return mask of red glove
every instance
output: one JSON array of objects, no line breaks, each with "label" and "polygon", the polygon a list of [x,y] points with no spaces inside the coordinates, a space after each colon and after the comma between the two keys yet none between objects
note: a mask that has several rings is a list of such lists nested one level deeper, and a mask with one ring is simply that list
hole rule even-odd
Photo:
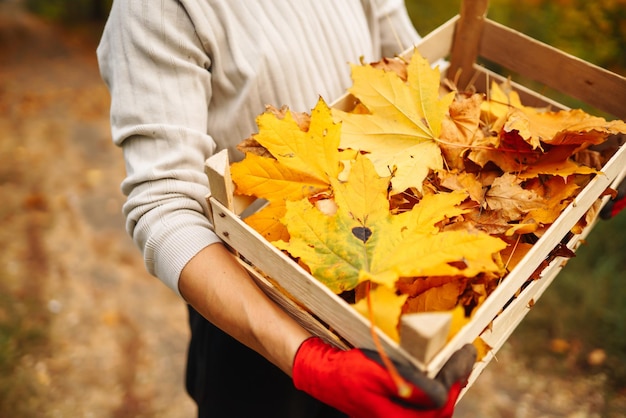
[{"label": "red glove", "polygon": [[347,414],[351,417],[384,418],[436,418],[451,417],[459,394],[471,371],[476,358],[476,349],[468,344],[452,356],[434,380],[412,367],[403,365],[396,365],[399,372],[408,383],[411,391],[407,397],[399,397],[397,386],[389,372],[377,359],[377,353],[359,349],[353,349],[345,351],[333,347],[316,337],[312,337],[303,342],[295,357],[293,371],[293,380],[296,387],[317,399]]},{"label": "red glove", "polygon": [[607,202],[607,203],[603,208],[600,213],[600,217],[606,220],[610,219],[614,217],[622,210],[626,207],[626,180],[623,180],[617,189],[617,194],[615,198]]}]

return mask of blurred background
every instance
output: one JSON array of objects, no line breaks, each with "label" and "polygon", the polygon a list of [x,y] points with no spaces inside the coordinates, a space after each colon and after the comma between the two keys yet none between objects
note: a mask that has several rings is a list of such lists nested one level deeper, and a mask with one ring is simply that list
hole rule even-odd
[{"label": "blurred background", "polygon": [[[172,293],[145,272],[140,255],[126,235],[120,209],[124,199],[118,189],[125,172],[120,152],[110,142],[108,119],[109,96],[100,79],[94,52],[112,1],[108,0],[0,0],[0,261],[0,417],[191,417],[195,409],[184,392],[183,378],[187,331],[185,307]],[[455,417],[626,417],[626,212],[615,218],[598,224],[582,246],[460,403]],[[488,17],[621,75],[626,75],[626,0],[491,0]],[[459,12],[460,0],[407,0],[412,19],[421,34],[426,34]],[[584,106],[564,98],[569,106]]]}]

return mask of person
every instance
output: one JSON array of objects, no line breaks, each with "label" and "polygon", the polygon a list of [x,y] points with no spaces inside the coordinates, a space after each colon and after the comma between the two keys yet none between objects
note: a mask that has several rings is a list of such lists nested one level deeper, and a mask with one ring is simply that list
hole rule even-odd
[{"label": "person", "polygon": [[191,331],[186,380],[187,391],[197,404],[199,417],[332,417],[337,416],[388,417],[451,417],[456,399],[473,364],[475,353],[468,346],[459,351],[435,379],[428,379],[416,370],[403,373],[410,382],[408,395],[400,397],[387,369],[364,349],[338,350],[306,331],[266,297],[229,254],[209,224],[205,197],[210,190],[202,167],[208,156],[227,148],[232,161],[242,158],[235,146],[256,130],[255,118],[269,105],[288,105],[293,111],[310,111],[320,96],[329,101],[340,96],[350,84],[350,64],[393,56],[420,40],[402,0],[242,0],[163,0],[156,2],[117,0],[113,4],[97,51],[100,73],[111,94],[111,130],[114,143],[122,149],[128,173],[120,186],[127,199],[123,207],[127,230],[143,254],[146,268],[188,304]]}]

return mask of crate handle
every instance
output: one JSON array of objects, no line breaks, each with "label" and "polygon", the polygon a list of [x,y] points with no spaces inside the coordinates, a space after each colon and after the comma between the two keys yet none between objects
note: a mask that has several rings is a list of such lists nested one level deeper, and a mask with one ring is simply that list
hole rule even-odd
[{"label": "crate handle", "polygon": [[480,42],[488,8],[488,0],[463,0],[461,4],[459,20],[456,25],[450,60],[450,66],[448,70],[448,78],[455,83],[459,91],[464,91],[471,83],[474,77],[475,72],[474,67],[478,54]]}]

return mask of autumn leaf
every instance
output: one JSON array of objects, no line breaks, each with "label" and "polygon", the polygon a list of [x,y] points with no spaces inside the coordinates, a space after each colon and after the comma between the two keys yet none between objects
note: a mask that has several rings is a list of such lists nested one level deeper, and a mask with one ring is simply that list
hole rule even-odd
[{"label": "autumn leaf", "polygon": [[454,97],[453,92],[440,99],[439,95],[439,70],[431,68],[428,62],[415,51],[408,65],[406,82],[394,71],[387,71],[368,65],[352,65],[353,85],[349,90],[369,112],[368,114],[356,114],[335,110],[334,115],[342,125],[341,147],[355,149],[366,152],[374,164],[379,175],[386,176],[393,174],[392,189],[396,194],[412,186],[421,191],[423,179],[428,175],[430,169],[442,168],[441,150],[436,142],[440,135],[442,122]]},{"label": "autumn leaf", "polygon": [[395,341],[399,343],[398,322],[401,314],[402,308],[407,298],[407,295],[397,295],[395,291],[385,286],[379,286],[370,290],[369,298],[371,298],[372,312],[369,309],[367,298],[363,298],[353,305],[356,311],[368,319],[373,316],[374,320],[374,324]]},{"label": "autumn leaf", "polygon": [[507,270],[510,271],[514,269],[518,265],[519,265],[523,258],[532,248],[532,244],[528,243],[520,242],[518,241],[506,248],[500,253],[504,260]]},{"label": "autumn leaf", "polygon": [[[275,115],[279,119],[284,119],[287,114],[294,120],[302,131],[308,131],[310,123],[310,114],[303,112],[291,112],[288,107],[284,105],[280,108],[277,108],[271,105],[266,105],[266,113]],[[263,147],[253,136],[242,141],[237,145],[237,149],[244,154],[253,154],[264,157],[273,158],[270,152],[264,147]]]},{"label": "autumn leaf", "polygon": [[583,149],[592,145],[596,145],[604,142],[608,136],[621,133],[626,133],[626,123],[620,120],[608,121],[604,118],[590,115],[580,109],[574,109],[567,111],[530,113],[529,118],[534,127],[536,136],[540,138],[542,142],[555,146],[558,145],[582,145],[577,150]]},{"label": "autumn leaf", "polygon": [[465,309],[461,306],[456,306],[450,310],[452,316],[452,320],[448,335],[448,340],[458,333],[462,328],[470,322],[471,317],[466,316]]},{"label": "autumn leaf", "polygon": [[525,217],[525,222],[531,219],[539,224],[546,225],[553,223],[567,206],[571,201],[580,187],[579,185],[572,181],[567,181],[562,177],[556,176],[552,176],[541,180],[535,179],[526,183],[526,189],[532,190],[543,199],[544,203],[541,207],[529,210]]},{"label": "autumn leaf", "polygon": [[[306,199],[287,203],[287,210],[282,222],[287,226],[290,236],[289,242],[279,241],[273,242],[277,247],[287,251],[293,256],[302,260],[309,268],[314,276],[325,284],[332,290],[337,293],[353,289],[359,283],[360,271],[370,271],[371,254],[378,238],[377,228],[384,228],[386,222],[387,204],[386,191],[389,179],[379,177],[375,172],[364,167],[365,158],[360,157],[352,166],[347,184],[352,186],[344,192],[351,197],[341,198],[342,189],[334,191],[335,200],[350,202],[350,206],[338,203],[335,215],[329,216],[319,211]],[[351,205],[356,214],[351,215]],[[387,286],[392,287],[394,279]]]},{"label": "autumn leaf", "polygon": [[473,145],[482,141],[485,136],[481,128],[481,104],[483,101],[483,95],[477,94],[473,94],[468,97],[464,95],[457,95],[454,101],[450,104],[449,113],[442,121],[442,130],[439,143],[446,162],[446,167],[450,169],[465,170],[465,156],[467,152]]},{"label": "autumn leaf", "polygon": [[308,266],[315,277],[337,293],[352,289],[361,282],[368,281],[392,288],[399,277],[427,275],[451,275],[472,276],[481,271],[497,271],[501,267],[493,260],[493,255],[506,246],[500,239],[472,231],[436,232],[435,225],[451,214],[455,216],[463,211],[450,204],[451,201],[461,202],[464,198],[461,193],[443,194],[416,205],[413,210],[392,216],[388,208],[387,191],[389,179],[378,177],[371,162],[363,157],[358,157],[352,168],[347,182],[332,181],[332,187],[337,205],[337,212],[332,216],[323,215],[306,199],[295,202],[287,202],[287,212],[283,221],[287,226],[291,238],[289,242],[279,241],[274,244],[279,248],[285,250]]},{"label": "autumn leaf", "polygon": [[488,344],[487,344],[485,340],[480,337],[477,337],[472,343],[476,349],[477,353],[476,360],[476,362],[481,362],[488,354],[492,349],[492,347]]},{"label": "autumn leaf", "polygon": [[520,184],[522,180],[509,173],[505,173],[494,181],[490,188],[485,195],[486,204],[489,209],[499,211],[500,215],[508,221],[513,221],[518,220],[526,213],[531,210],[541,208],[544,203],[540,196],[533,191],[522,188]]},{"label": "autumn leaf", "polygon": [[473,201],[481,204],[484,200],[485,186],[476,174],[463,171],[460,172],[456,170],[439,170],[437,173],[441,186],[449,190],[458,191],[465,191]]},{"label": "autumn leaf", "polygon": [[[494,236],[500,236],[506,233],[511,227],[508,220],[503,217],[497,210],[482,209],[469,212],[464,215],[465,222],[475,228],[479,230]],[[468,228],[468,226],[457,223],[448,228],[454,228],[459,225],[464,228]]]},{"label": "autumn leaf", "polygon": [[396,287],[399,292],[410,297],[415,297],[432,288],[439,287],[451,282],[460,280],[459,276],[435,276],[431,277],[402,277],[396,282]]},{"label": "autumn leaf", "polygon": [[425,291],[414,297],[409,298],[407,302],[406,312],[423,312],[444,311],[453,310],[457,305],[459,297],[465,288],[466,284],[465,280],[454,280],[437,287],[433,287]]},{"label": "autumn leaf", "polygon": [[544,162],[539,161],[531,167],[525,169],[523,172],[519,173],[518,177],[522,179],[528,179],[537,177],[541,174],[547,174],[561,177],[565,179],[575,174],[584,174],[589,175],[598,173],[595,169],[590,167],[578,164],[571,160],[567,160],[560,162]]},{"label": "autumn leaf", "polygon": [[592,116],[580,109],[552,111],[531,107],[524,106],[521,102],[518,93],[512,90],[509,83],[498,84],[494,81],[491,86],[490,100],[483,102],[482,107],[487,120],[497,120],[492,127],[493,131],[515,132],[534,149],[542,148],[542,144],[548,144],[554,146],[575,145],[579,146],[572,149],[572,153],[588,147],[604,142],[608,136],[622,133],[626,133],[626,123],[620,120],[608,121],[602,117]]},{"label": "autumn leaf", "polygon": [[512,89],[510,83],[506,82],[500,85],[493,81],[489,93],[489,100],[483,102],[481,106],[483,113],[483,118],[493,132],[517,132],[523,140],[527,142],[531,149],[537,149],[541,147],[540,139],[532,135],[531,127],[527,115],[538,110],[534,108],[528,108],[523,105],[517,92]]},{"label": "autumn leaf", "polygon": [[273,159],[248,153],[243,161],[231,165],[231,175],[236,187],[236,193],[250,195],[269,200],[268,206],[246,219],[247,223],[269,240],[288,239],[287,231],[280,221],[285,212],[285,200],[296,200],[325,191],[330,187],[329,179],[338,177],[341,169],[340,156],[338,148],[339,143],[340,127],[332,121],[330,110],[321,98],[313,110],[308,124],[304,125],[286,109],[282,116],[270,110],[260,115],[256,120],[260,131],[254,136],[254,140],[271,154]]}]

